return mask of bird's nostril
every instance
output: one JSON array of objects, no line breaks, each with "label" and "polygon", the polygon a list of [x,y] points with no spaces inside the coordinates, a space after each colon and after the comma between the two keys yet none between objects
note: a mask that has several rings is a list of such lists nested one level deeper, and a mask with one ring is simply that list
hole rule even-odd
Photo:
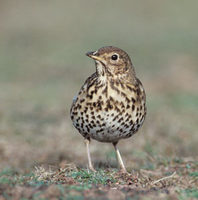
[{"label": "bird's nostril", "polygon": [[98,54],[99,56],[98,51],[94,51],[96,52],[93,52],[93,56],[94,55],[98,56]]},{"label": "bird's nostril", "polygon": [[94,55],[95,52],[87,52],[86,55],[90,57],[90,56]]},{"label": "bird's nostril", "polygon": [[86,55],[90,57],[91,56],[99,56],[98,51],[93,51],[91,52],[87,52]]}]

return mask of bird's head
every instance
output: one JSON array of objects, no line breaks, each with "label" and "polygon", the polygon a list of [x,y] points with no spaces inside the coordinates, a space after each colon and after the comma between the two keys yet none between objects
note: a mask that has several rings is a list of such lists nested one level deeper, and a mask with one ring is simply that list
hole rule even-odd
[{"label": "bird's head", "polygon": [[126,52],[116,47],[110,46],[106,46],[108,47],[103,47],[96,51],[92,52],[88,52],[86,55],[90,57],[95,60],[96,64],[96,70],[98,75],[104,76],[106,75],[115,77],[119,77],[119,78],[123,77],[123,78],[130,74],[134,76],[135,76],[135,72],[130,58]]}]

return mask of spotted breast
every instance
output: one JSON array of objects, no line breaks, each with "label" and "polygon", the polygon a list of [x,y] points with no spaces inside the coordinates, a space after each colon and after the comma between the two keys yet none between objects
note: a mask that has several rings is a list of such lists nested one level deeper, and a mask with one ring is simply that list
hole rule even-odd
[{"label": "spotted breast", "polygon": [[105,81],[99,79],[96,73],[88,78],[83,86],[80,91],[76,100],[74,100],[73,105],[71,111],[71,115],[74,125],[78,130],[84,137],[89,137],[102,142],[115,142],[121,139],[131,137],[141,126],[145,118],[146,113],[145,98],[145,94],[144,89],[139,79],[136,79],[136,83],[134,85],[124,80],[114,80],[113,78],[105,77]]}]

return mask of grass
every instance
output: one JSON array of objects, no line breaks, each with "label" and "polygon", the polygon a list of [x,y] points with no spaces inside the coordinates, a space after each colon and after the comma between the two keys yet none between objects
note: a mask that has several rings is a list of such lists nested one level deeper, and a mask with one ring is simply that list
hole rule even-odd
[{"label": "grass", "polygon": [[180,193],[179,199],[184,200],[190,198],[196,198],[197,200],[198,196],[198,190],[194,188],[195,189],[190,189],[182,190],[178,193]]},{"label": "grass", "polygon": [[[116,199],[166,199],[197,199],[198,178],[197,148],[198,134],[197,92],[198,78],[197,38],[198,33],[197,20],[198,16],[196,2],[192,0],[186,1],[144,1],[128,0],[123,2],[111,0],[107,2],[97,1],[68,2],[64,1],[28,1],[22,0],[18,3],[2,0],[0,10],[0,22],[1,26],[0,39],[0,162],[0,198],[5,199],[60,199]],[[74,128],[69,117],[70,106],[73,98],[88,75],[95,71],[94,63],[85,56],[85,52],[95,50],[106,45],[114,45],[126,50],[132,58],[138,76],[142,81],[146,90],[148,112],[146,120],[141,130],[130,139],[119,141],[119,147],[130,175],[122,175],[116,168],[116,161],[114,151],[110,144],[104,144],[91,141],[91,155],[98,172],[94,174],[87,169],[87,159],[83,139]]]},{"label": "grass", "polygon": [[92,172],[86,169],[78,168],[74,165],[65,165],[64,168],[58,168],[53,170],[49,168],[47,169],[43,167],[38,167],[30,174],[22,174],[10,169],[4,169],[0,175],[0,187],[5,189],[1,196],[8,198],[11,192],[19,195],[20,199],[28,198],[35,199],[47,198],[72,199],[91,199],[95,198],[102,199],[108,199],[110,196],[116,198],[116,194],[125,198],[135,198],[139,199],[143,198],[145,194],[151,197],[155,196],[156,199],[165,194],[168,194],[176,199],[180,199],[197,198],[198,190],[196,189],[198,186],[197,177],[196,173],[197,165],[196,161],[187,162],[183,161],[179,162],[175,160],[170,160],[168,167],[160,162],[158,162],[155,170],[147,170],[143,169],[134,171],[128,174],[122,174],[116,169],[110,168],[102,170],[98,168],[97,172]]}]

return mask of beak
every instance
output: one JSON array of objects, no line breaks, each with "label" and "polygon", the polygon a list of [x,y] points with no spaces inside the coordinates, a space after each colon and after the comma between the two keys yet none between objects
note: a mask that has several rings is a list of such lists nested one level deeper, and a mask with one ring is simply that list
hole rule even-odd
[{"label": "beak", "polygon": [[87,56],[95,60],[102,62],[103,61],[102,58],[97,55],[97,51],[93,51],[95,52],[90,52],[86,53]]}]

